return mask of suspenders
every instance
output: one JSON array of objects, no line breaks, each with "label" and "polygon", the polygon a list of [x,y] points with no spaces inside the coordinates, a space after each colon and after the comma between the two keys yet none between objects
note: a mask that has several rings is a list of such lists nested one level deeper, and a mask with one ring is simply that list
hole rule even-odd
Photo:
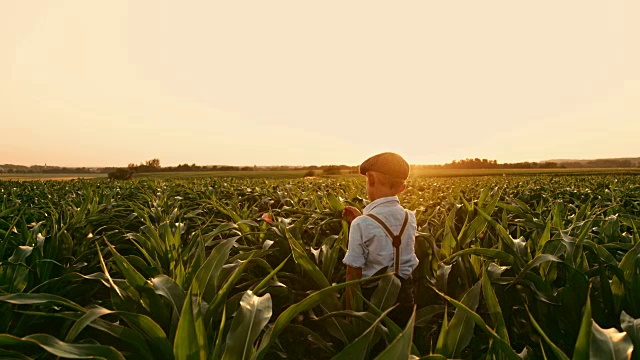
[{"label": "suspenders", "polygon": [[394,249],[394,258],[395,256],[394,265],[394,272],[399,276],[400,255],[400,251],[401,239],[407,225],[409,217],[408,213],[405,209],[405,215],[403,223],[399,234],[395,235],[385,222],[377,216],[371,213],[365,215],[369,217],[378,223],[385,231],[390,238],[392,242]]}]

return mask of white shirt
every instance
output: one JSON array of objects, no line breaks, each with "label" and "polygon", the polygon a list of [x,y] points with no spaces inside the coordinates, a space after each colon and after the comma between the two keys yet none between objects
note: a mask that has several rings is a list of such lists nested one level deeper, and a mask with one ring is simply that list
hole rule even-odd
[{"label": "white shirt", "polygon": [[[363,278],[371,277],[378,271],[386,267],[393,271],[394,265],[394,250],[391,239],[379,223],[367,216],[358,216],[352,223],[350,227],[348,248],[342,263],[363,270]],[[405,215],[405,209],[401,206],[397,195],[378,199],[372,202],[363,209],[363,215],[372,213],[382,219],[395,234],[399,234]],[[419,262],[415,254],[416,217],[414,212],[409,211],[409,220],[402,237],[400,248],[400,260],[399,275],[405,279],[409,277]]]}]

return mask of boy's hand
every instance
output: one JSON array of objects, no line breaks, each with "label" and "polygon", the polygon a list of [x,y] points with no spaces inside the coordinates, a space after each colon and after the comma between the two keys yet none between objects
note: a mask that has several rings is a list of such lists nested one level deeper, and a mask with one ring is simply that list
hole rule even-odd
[{"label": "boy's hand", "polygon": [[342,217],[343,217],[350,223],[357,217],[362,215],[360,211],[356,208],[351,206],[345,206],[342,212]]}]

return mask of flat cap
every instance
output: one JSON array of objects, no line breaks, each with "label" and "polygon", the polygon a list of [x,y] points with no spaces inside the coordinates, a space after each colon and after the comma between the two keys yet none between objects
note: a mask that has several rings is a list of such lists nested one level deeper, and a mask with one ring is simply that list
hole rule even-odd
[{"label": "flat cap", "polygon": [[400,180],[407,180],[409,173],[409,164],[398,154],[390,152],[385,152],[373,156],[364,161],[360,166],[359,169],[360,174],[364,175],[369,171],[375,171]]}]

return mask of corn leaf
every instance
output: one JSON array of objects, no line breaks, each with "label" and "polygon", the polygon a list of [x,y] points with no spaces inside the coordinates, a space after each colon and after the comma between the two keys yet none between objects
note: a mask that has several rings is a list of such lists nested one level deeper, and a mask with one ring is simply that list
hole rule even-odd
[{"label": "corn leaf", "polygon": [[111,347],[101,345],[85,344],[72,344],[63,342],[52,336],[47,334],[35,334],[19,338],[6,334],[0,334],[0,347],[9,347],[13,346],[20,347],[26,345],[35,344],[55,356],[73,359],[83,359],[90,358],[110,360],[125,360],[124,356],[118,351]]},{"label": "corn leaf", "polygon": [[396,300],[401,287],[400,280],[395,276],[389,275],[391,276],[386,276],[380,279],[378,286],[374,292],[371,297],[371,303],[381,310],[384,311],[392,307]]},{"label": "corn leaf", "polygon": [[381,322],[393,308],[389,308],[372,323],[370,327],[355,340],[345,347],[342,351],[332,358],[334,360],[366,360],[369,351],[373,344],[371,342],[375,332]]},{"label": "corn leaf", "polygon": [[243,296],[240,302],[240,307],[236,313],[226,339],[226,347],[222,358],[225,360],[246,360],[251,358],[255,354],[254,343],[262,330],[269,320],[272,314],[272,304],[270,294],[267,294],[261,297],[254,295],[252,291],[246,291]]},{"label": "corn leaf", "polygon": [[393,340],[390,345],[383,350],[375,359],[382,360],[409,359],[413,358],[412,354],[413,336],[413,332],[415,320],[415,308],[406,326],[400,335]]},{"label": "corn leaf", "polygon": [[223,241],[214,248],[205,262],[196,273],[191,286],[195,294],[201,294],[203,301],[210,302],[218,291],[218,289],[215,283],[217,276],[223,266],[229,257],[230,250],[239,237],[233,237]]},{"label": "corn leaf", "polygon": [[602,359],[623,360],[630,359],[633,351],[633,344],[626,332],[620,333],[616,328],[604,329],[600,328],[594,321],[592,327],[590,353],[590,359]]}]

